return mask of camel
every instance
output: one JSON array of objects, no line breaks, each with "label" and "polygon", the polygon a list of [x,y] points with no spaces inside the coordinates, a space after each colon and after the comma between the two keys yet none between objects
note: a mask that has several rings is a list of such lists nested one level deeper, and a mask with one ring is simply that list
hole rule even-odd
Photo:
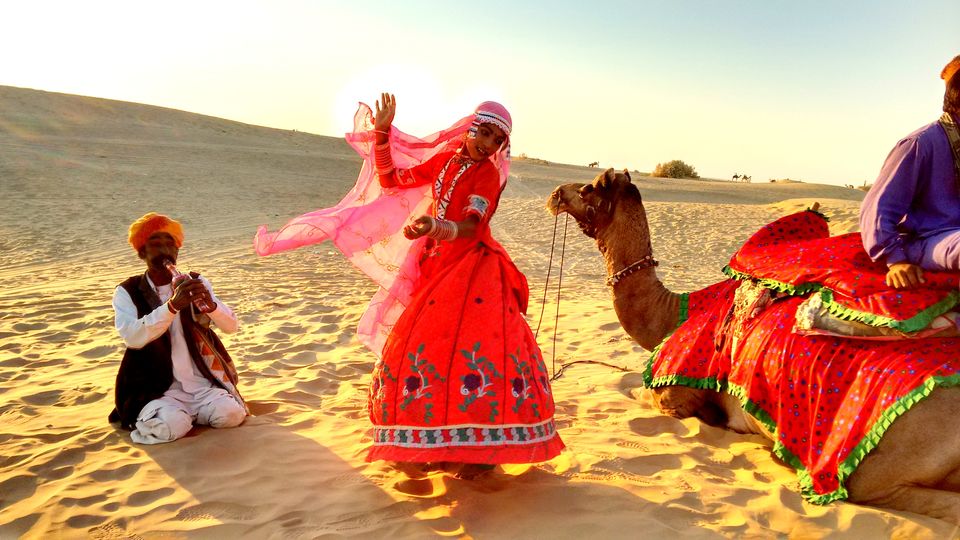
[{"label": "camel", "polygon": [[[567,184],[557,187],[548,199],[547,209],[555,215],[565,212],[573,217],[586,235],[595,239],[605,262],[616,314],[625,331],[645,350],[653,350],[675,328],[680,308],[680,295],[667,289],[657,277],[646,212],[639,191],[627,174],[608,169],[589,184]],[[847,500],[854,503],[922,514],[960,524],[960,430],[949,422],[960,410],[960,387],[938,387],[926,398],[893,421],[878,445],[864,457],[855,471],[846,479]],[[655,403],[666,414],[678,418],[697,417],[707,423],[743,433],[759,434],[775,442],[775,435],[742,408],[738,399],[726,393],[680,386],[667,386],[652,390]]]}]

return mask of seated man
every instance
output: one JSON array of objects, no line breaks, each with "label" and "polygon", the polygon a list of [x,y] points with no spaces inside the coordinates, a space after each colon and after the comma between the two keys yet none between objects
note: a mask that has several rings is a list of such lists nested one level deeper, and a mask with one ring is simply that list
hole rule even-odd
[{"label": "seated man", "polygon": [[[119,421],[124,428],[132,430],[131,437],[136,443],[153,444],[173,441],[185,435],[195,423],[220,428],[235,427],[242,423],[248,410],[236,387],[237,375],[232,360],[210,326],[211,322],[224,332],[233,333],[238,329],[238,321],[231,309],[213,294],[210,282],[196,274],[190,274],[173,289],[171,271],[167,265],[175,263],[184,238],[181,224],[163,215],[148,212],[129,227],[128,241],[146,265],[146,273],[128,278],[117,287],[114,294],[115,326],[127,346],[116,379],[115,409],[110,416],[110,422]],[[213,310],[202,314],[197,304]]]},{"label": "seated man", "polygon": [[896,288],[918,287],[924,280],[922,270],[960,271],[960,143],[957,139],[957,124],[960,120],[960,56],[956,56],[940,73],[946,84],[943,106],[944,113],[939,120],[921,128],[900,141],[890,153],[875,183],[861,204],[860,227],[865,249],[874,261],[884,262],[888,266],[887,284]]}]

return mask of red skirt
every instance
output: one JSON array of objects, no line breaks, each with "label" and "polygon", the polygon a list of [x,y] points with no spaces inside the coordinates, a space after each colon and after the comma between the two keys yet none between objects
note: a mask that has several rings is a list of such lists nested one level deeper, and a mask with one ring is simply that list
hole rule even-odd
[{"label": "red skirt", "polygon": [[564,446],[554,425],[554,406],[548,373],[540,350],[523,315],[527,292],[525,279],[500,246],[477,241],[464,251],[425,263],[425,280],[389,335],[381,358],[374,370],[369,399],[369,414],[374,427],[374,441],[366,459],[417,462],[445,461],[488,464],[541,462],[558,455]]}]

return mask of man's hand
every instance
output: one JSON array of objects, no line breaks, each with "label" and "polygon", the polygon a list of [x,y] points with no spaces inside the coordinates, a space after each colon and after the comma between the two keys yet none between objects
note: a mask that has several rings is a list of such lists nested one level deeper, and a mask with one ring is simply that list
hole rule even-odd
[{"label": "man's hand", "polygon": [[886,279],[886,284],[896,289],[915,288],[925,283],[922,270],[920,266],[906,262],[890,264]]},{"label": "man's hand", "polygon": [[392,94],[386,93],[381,93],[381,99],[375,103],[375,130],[382,133],[377,133],[377,143],[382,144],[388,140],[387,133],[389,133],[396,111],[396,99]]},{"label": "man's hand", "polygon": [[187,307],[193,302],[201,299],[205,299],[210,303],[210,294],[202,280],[198,279],[187,278],[180,282],[176,288],[172,297],[169,302],[175,310],[179,311]]}]

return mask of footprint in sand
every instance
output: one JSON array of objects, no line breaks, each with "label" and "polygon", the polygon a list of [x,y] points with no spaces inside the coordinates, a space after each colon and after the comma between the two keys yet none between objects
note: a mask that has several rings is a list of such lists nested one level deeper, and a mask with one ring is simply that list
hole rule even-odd
[{"label": "footprint in sand", "polygon": [[678,470],[682,468],[683,462],[679,456],[662,454],[655,454],[653,455],[642,455],[622,460],[621,468],[624,472],[642,477],[649,477],[663,470]]},{"label": "footprint in sand", "polygon": [[75,333],[66,331],[59,331],[52,333],[45,334],[37,337],[46,343],[72,343],[75,339]]},{"label": "footprint in sand", "polygon": [[257,416],[264,416],[275,412],[280,408],[280,404],[276,402],[258,401],[246,401],[252,415]]},{"label": "footprint in sand", "polygon": [[210,502],[208,503],[202,503],[182,509],[177,514],[176,519],[187,521],[196,521],[212,519],[223,522],[230,521],[248,521],[256,518],[257,514],[257,508],[232,503],[218,502]]},{"label": "footprint in sand", "polygon": [[619,441],[614,444],[620,447],[632,450],[634,450],[646,453],[649,452],[649,447],[643,444],[635,442],[629,441]]},{"label": "footprint in sand", "polygon": [[108,392],[96,389],[92,384],[84,384],[69,390],[65,391],[56,404],[54,405],[60,407],[82,405],[99,401],[107,396]]},{"label": "footprint in sand", "polygon": [[18,323],[13,325],[13,329],[19,333],[46,329],[49,325],[44,322],[37,322],[33,323]]},{"label": "footprint in sand", "polygon": [[36,476],[32,474],[22,474],[8,479],[0,483],[0,493],[3,493],[2,498],[9,502],[11,501],[24,500],[33,495],[36,491],[38,482]]},{"label": "footprint in sand", "polygon": [[139,491],[130,495],[127,499],[127,505],[136,507],[149,505],[176,492],[174,488],[161,488],[159,489],[144,491]]},{"label": "footprint in sand", "polygon": [[33,405],[43,406],[44,405],[51,405],[56,403],[62,393],[62,390],[50,390],[46,391],[40,392],[25,396],[21,398],[23,402]]},{"label": "footprint in sand", "polygon": [[669,417],[660,416],[655,418],[636,418],[628,422],[631,431],[639,435],[651,437],[669,433],[681,436],[686,436],[690,435],[690,430],[686,427],[682,421]]},{"label": "footprint in sand", "polygon": [[89,359],[93,359],[100,358],[116,354],[118,351],[118,346],[114,345],[102,345],[91,348],[79,353],[79,356]]},{"label": "footprint in sand", "polygon": [[443,475],[435,475],[435,476],[419,479],[414,479],[410,478],[398,481],[394,486],[394,489],[409,496],[420,498],[433,498],[441,496],[445,494],[447,490]]},{"label": "footprint in sand", "polygon": [[0,361],[0,367],[21,367],[30,363],[22,357],[17,358],[10,359],[8,360]]},{"label": "footprint in sand", "polygon": [[115,540],[131,538],[137,538],[126,531],[124,527],[114,522],[111,522],[94,528],[87,531],[88,537],[95,540]]},{"label": "footprint in sand", "polygon": [[91,478],[99,482],[126,480],[134,475],[140,467],[140,465],[131,463],[112,469],[101,469],[90,473]]},{"label": "footprint in sand", "polygon": [[104,522],[108,516],[100,515],[82,514],[78,515],[72,516],[66,520],[68,526],[75,529],[82,529],[98,525]]}]

